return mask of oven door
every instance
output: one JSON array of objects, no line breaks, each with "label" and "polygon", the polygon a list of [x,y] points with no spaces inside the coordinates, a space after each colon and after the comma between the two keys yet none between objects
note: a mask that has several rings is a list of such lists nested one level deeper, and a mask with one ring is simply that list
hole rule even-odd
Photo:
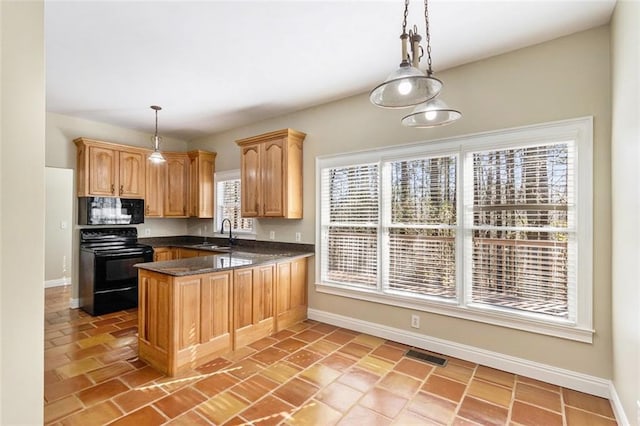
[{"label": "oven door", "polygon": [[136,295],[138,278],[137,270],[133,265],[140,263],[152,261],[152,251],[137,249],[119,249],[114,251],[103,250],[95,252],[95,273],[94,290],[96,294],[101,293],[126,290],[131,289],[136,289]]}]

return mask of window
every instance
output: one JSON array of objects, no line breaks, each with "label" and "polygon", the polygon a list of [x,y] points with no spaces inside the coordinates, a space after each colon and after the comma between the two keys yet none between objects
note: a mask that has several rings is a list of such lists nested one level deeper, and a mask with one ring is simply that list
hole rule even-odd
[{"label": "window", "polygon": [[592,340],[591,285],[592,220],[591,165],[592,121],[587,118],[373,151],[319,158],[316,163],[319,182],[317,268],[317,290],[325,292],[444,314],[583,341]]},{"label": "window", "polygon": [[240,191],[241,187],[240,170],[232,170],[234,171],[219,172],[215,173],[216,197],[216,229],[221,230],[222,219],[230,219],[233,233],[244,233],[251,234],[255,233],[254,229],[253,218],[241,218],[241,207],[240,203],[241,197]]}]

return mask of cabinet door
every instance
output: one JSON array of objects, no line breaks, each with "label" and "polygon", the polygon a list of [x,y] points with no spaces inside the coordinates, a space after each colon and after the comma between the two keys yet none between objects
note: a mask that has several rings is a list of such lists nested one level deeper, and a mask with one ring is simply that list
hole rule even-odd
[{"label": "cabinet door", "polygon": [[165,165],[164,163],[151,163],[146,167],[145,216],[150,217],[163,217],[163,209],[164,187],[165,181],[164,177]]},{"label": "cabinet door", "polygon": [[273,301],[274,289],[274,264],[255,267],[253,289],[253,320],[254,324],[258,324],[266,320],[272,320],[274,316],[274,305]]},{"label": "cabinet door", "polygon": [[201,302],[201,321],[200,328],[201,332],[200,343],[218,342],[208,344],[219,346],[211,349],[226,349],[230,350],[232,346],[231,337],[231,328],[232,324],[230,311],[230,297],[232,290],[231,285],[232,281],[231,272],[220,272],[208,276],[202,279]]},{"label": "cabinet door", "polygon": [[193,217],[198,216],[198,173],[199,165],[198,158],[190,156],[189,175],[188,205],[187,210],[188,216]]},{"label": "cabinet door", "polygon": [[196,257],[200,256],[200,255],[202,251],[194,249],[182,248],[182,247],[178,249],[178,258],[181,259]]},{"label": "cabinet door", "polygon": [[153,260],[155,261],[159,261],[172,260],[173,258],[173,252],[171,248],[167,247],[155,247],[154,250],[154,256]]},{"label": "cabinet door", "polygon": [[89,194],[97,196],[112,196],[116,195],[117,177],[117,151],[110,149],[93,146],[89,146]]},{"label": "cabinet door", "polygon": [[214,214],[214,182],[213,180],[215,168],[215,156],[208,154],[201,154],[199,158],[198,183],[198,208],[196,216],[200,218],[213,218]]},{"label": "cabinet door", "polygon": [[273,333],[274,329],[273,304],[274,265],[266,265],[261,267],[234,270],[234,348],[238,348],[249,344]]},{"label": "cabinet door", "polygon": [[263,212],[263,216],[270,217],[284,217],[284,211],[283,197],[284,193],[284,158],[283,139],[266,142],[263,146],[262,160],[262,164]]},{"label": "cabinet door", "polygon": [[186,155],[174,155],[170,156],[166,153],[165,174],[165,188],[163,212],[164,216],[181,217],[187,217],[188,185],[188,170],[189,160]]},{"label": "cabinet door", "polygon": [[189,206],[188,210],[189,216],[203,218],[213,218],[214,202],[214,184],[213,179],[215,168],[215,154],[206,152],[201,152],[197,151],[189,153],[190,161],[189,174],[190,172],[189,197]]},{"label": "cabinet door", "polygon": [[276,331],[280,331],[287,328],[296,323],[307,318],[307,258],[302,258],[290,262],[280,263],[277,266],[277,281],[275,301],[276,311]]},{"label": "cabinet door", "polygon": [[241,161],[241,213],[243,217],[257,217],[261,215],[261,210],[260,206],[261,200],[261,192],[260,187],[261,183],[260,160],[260,145],[252,145],[243,147],[242,146]]},{"label": "cabinet door", "polygon": [[126,198],[145,198],[145,175],[146,157],[143,153],[137,152],[119,151],[119,186],[118,190],[119,196]]}]

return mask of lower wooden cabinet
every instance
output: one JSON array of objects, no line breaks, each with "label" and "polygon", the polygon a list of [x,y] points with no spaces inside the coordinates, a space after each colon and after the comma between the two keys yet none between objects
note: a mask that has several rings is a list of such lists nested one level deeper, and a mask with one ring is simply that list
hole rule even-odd
[{"label": "lower wooden cabinet", "polygon": [[232,272],[228,271],[209,274],[180,277],[175,277],[144,270],[139,271],[139,306],[138,310],[139,324],[138,339],[139,357],[149,363],[155,368],[171,376],[185,370],[192,369],[214,359],[221,354],[232,350],[232,327],[231,314]]},{"label": "lower wooden cabinet", "polygon": [[234,330],[234,348],[242,347],[274,333],[274,303],[273,294],[274,290],[275,268],[273,264],[234,270],[234,316],[233,326]]},{"label": "lower wooden cabinet", "polygon": [[174,258],[174,251],[176,250],[170,247],[154,247],[154,259],[153,257],[154,262],[160,261],[173,260]]},{"label": "lower wooden cabinet", "polygon": [[276,331],[280,331],[289,327],[294,324],[307,318],[307,258],[302,258],[277,264],[277,268],[275,308]]},{"label": "lower wooden cabinet", "polygon": [[288,261],[213,273],[180,277],[163,274],[143,269],[139,269],[139,335],[138,339],[139,357],[161,371],[172,376],[210,361],[223,353],[238,349],[293,325],[307,318],[307,258],[299,258]]},{"label": "lower wooden cabinet", "polygon": [[215,254],[214,252],[203,250],[191,249],[180,247],[178,248],[177,249],[177,259],[182,259],[186,258],[202,256],[206,256]]}]

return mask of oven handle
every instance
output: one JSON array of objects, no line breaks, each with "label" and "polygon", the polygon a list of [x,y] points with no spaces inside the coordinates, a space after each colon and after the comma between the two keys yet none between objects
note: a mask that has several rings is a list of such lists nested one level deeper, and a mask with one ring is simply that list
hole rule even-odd
[{"label": "oven handle", "polygon": [[151,254],[154,252],[151,250],[131,250],[129,251],[117,251],[109,252],[105,251],[103,252],[99,252],[95,254],[96,258],[119,258],[137,257]]}]

